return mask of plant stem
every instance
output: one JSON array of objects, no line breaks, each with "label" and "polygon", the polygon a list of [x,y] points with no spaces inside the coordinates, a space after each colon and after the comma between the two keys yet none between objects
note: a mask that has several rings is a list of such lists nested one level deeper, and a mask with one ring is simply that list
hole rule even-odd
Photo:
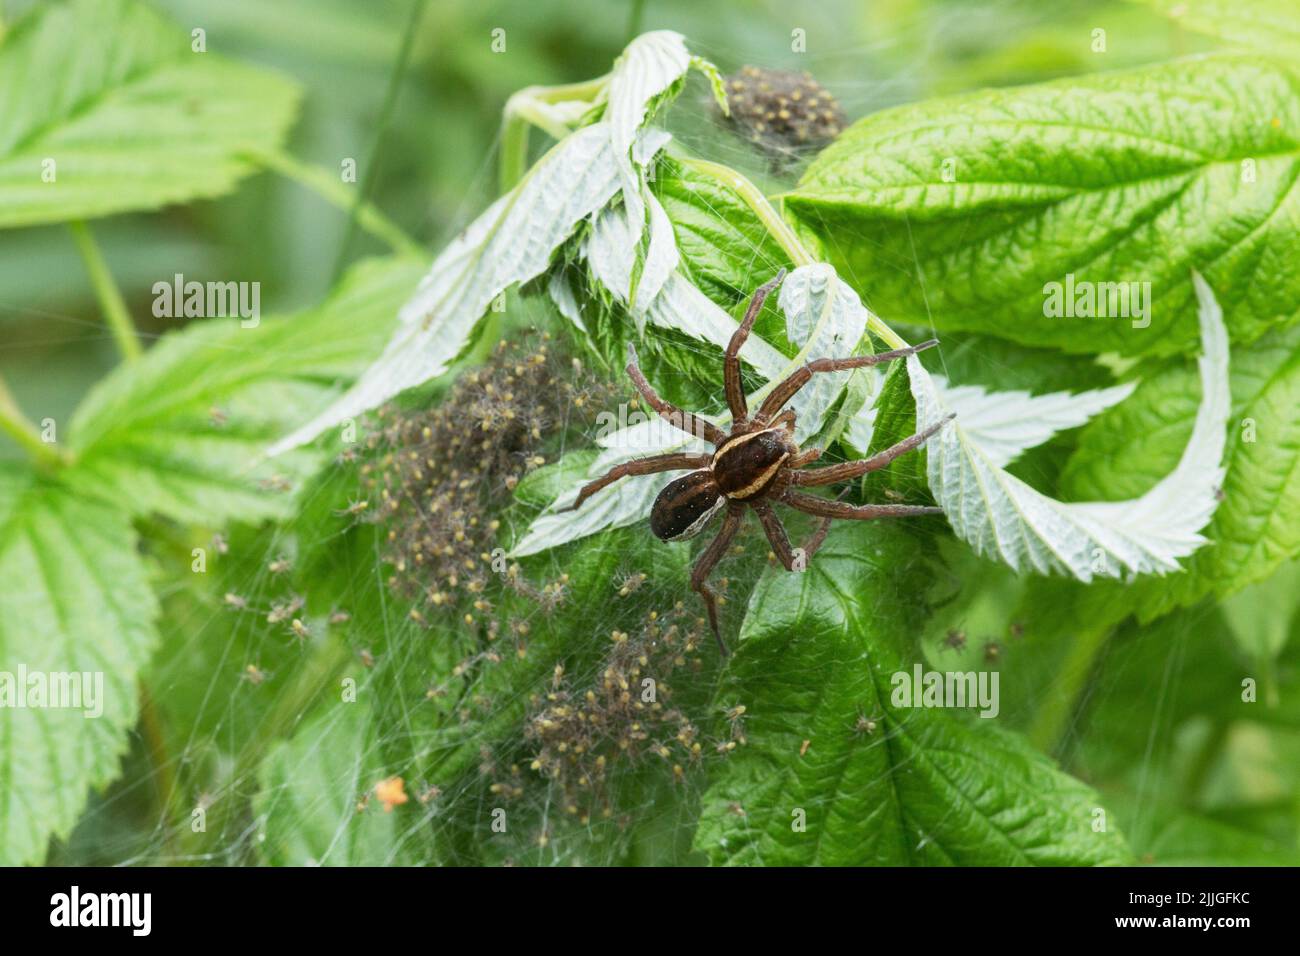
[{"label": "plant stem", "polygon": [[502,195],[513,188],[523,177],[527,170],[529,133],[530,126],[536,126],[558,141],[570,134],[570,129],[537,108],[539,103],[553,103],[573,100],[594,102],[607,83],[607,75],[590,80],[576,83],[551,86],[533,86],[522,89],[510,97],[502,114],[501,141],[499,157],[499,187]]},{"label": "plant stem", "polygon": [[67,464],[72,460],[54,444],[43,440],[36,426],[22,412],[4,380],[0,377],[0,430],[7,434],[18,444],[24,448],[35,462],[43,466],[52,467]]},{"label": "plant stem", "polygon": [[631,42],[635,37],[641,33],[642,27],[645,4],[645,0],[631,0],[631,6],[627,34],[627,42]]},{"label": "plant stem", "polygon": [[498,172],[498,185],[500,194],[505,195],[522,179],[527,170],[530,126],[528,120],[520,114],[507,111],[503,116],[502,122]]},{"label": "plant stem", "polygon": [[[782,248],[796,267],[813,264],[817,261],[808,251],[784,219],[758,187],[741,173],[724,165],[700,159],[674,151],[674,160],[723,184],[734,191],[759,219],[772,237]],[[892,348],[905,348],[909,344],[874,313],[868,312],[868,328]]]},{"label": "plant stem", "polygon": [[173,796],[175,792],[175,774],[167,754],[166,738],[160,715],[147,686],[141,681],[139,685],[140,730],[155,783],[159,817],[159,826],[169,853],[175,853],[175,843],[173,830],[168,824]]},{"label": "plant stem", "polygon": [[816,261],[803,245],[793,231],[754,183],[737,171],[724,165],[692,157],[677,154],[673,157],[680,163],[721,183],[734,191],[758,217],[774,240],[779,244],[796,267],[811,265]]},{"label": "plant stem", "polygon": [[1188,772],[1183,790],[1185,802],[1190,806],[1195,807],[1200,805],[1203,790],[1215,765],[1221,757],[1229,736],[1229,726],[1227,722],[1220,721],[1215,723],[1209,730],[1205,739],[1198,748]]},{"label": "plant stem", "polygon": [[123,297],[92,234],[84,221],[73,221],[68,225],[84,262],[105,319],[112,333],[122,357],[129,362],[134,362],[142,355],[142,349]]},{"label": "plant stem", "polygon": [[398,92],[409,63],[416,34],[426,6],[426,0],[412,0],[410,15],[398,54],[380,110],[360,187],[351,206],[345,231],[332,272],[331,284],[337,280],[342,271],[357,223],[361,205],[367,201],[373,183],[379,148],[395,107]]},{"label": "plant stem", "polygon": [[[327,170],[301,161],[286,153],[278,151],[263,153],[248,154],[249,158],[263,167],[279,174],[307,188],[340,209],[348,211],[353,208],[355,200],[352,191]],[[396,224],[369,202],[364,202],[356,209],[356,222],[367,232],[386,244],[396,253],[424,258],[426,251]]]}]

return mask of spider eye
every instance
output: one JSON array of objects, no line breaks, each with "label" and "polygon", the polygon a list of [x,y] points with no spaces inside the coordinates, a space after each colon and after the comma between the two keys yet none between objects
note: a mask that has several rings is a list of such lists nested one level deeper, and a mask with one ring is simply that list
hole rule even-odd
[{"label": "spider eye", "polygon": [[685,540],[698,533],[726,502],[710,471],[696,471],[672,481],[658,495],[652,508],[650,519],[651,530],[660,539],[666,541]]}]

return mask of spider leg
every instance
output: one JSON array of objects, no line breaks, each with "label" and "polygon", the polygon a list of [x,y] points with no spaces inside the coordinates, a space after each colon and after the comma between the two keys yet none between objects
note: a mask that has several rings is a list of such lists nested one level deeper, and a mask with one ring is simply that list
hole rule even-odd
[{"label": "spider leg", "polygon": [[[799,469],[819,459],[824,452],[823,448],[813,448],[804,451],[790,459],[787,464],[790,469]],[[783,416],[778,416],[778,419]]]},{"label": "spider leg", "polygon": [[[811,488],[857,477],[884,467],[900,456],[917,448],[956,416],[953,412],[940,421],[868,458],[843,463],[809,471],[794,471],[790,473],[791,484]],[[799,462],[800,455],[792,463]]]},{"label": "spider leg", "polygon": [[730,503],[722,526],[718,534],[699,558],[691,574],[690,587],[700,594],[705,603],[710,624],[723,656],[728,655],[728,650],[720,635],[716,602],[716,595],[706,581],[726,551],[739,528],[744,511],[743,505]]},{"label": "spider leg", "polygon": [[661,398],[649,383],[639,368],[633,343],[628,343],[629,362],[626,371],[638,391],[658,414],[676,427],[691,434],[717,444],[725,440],[726,434],[716,425],[690,413],[682,410]]},{"label": "spider leg", "polygon": [[760,421],[766,421],[780,410],[811,378],[813,374],[821,372],[834,372],[873,366],[911,355],[938,344],[937,338],[916,345],[866,356],[858,356],[843,358],[821,358],[806,363],[777,385],[764,401],[755,417]]},{"label": "spider leg", "polygon": [[695,469],[707,466],[712,458],[707,454],[681,453],[671,453],[633,460],[616,465],[604,475],[585,485],[580,491],[573,504],[560,510],[561,512],[575,510],[596,492],[624,477],[657,473],[666,471]]},{"label": "spider leg", "polygon": [[[752,503],[774,552],[788,571],[795,571],[796,554],[791,548],[784,526],[767,500],[759,500]],[[805,542],[802,547],[803,567],[798,570],[805,570],[809,561],[825,541],[833,519],[825,516],[816,529]],[[836,500],[842,500],[851,489],[845,488]]]},{"label": "spider leg", "polygon": [[943,513],[941,507],[877,504],[855,505],[836,500],[831,500],[788,489],[779,500],[793,508],[816,516],[854,520],[868,520],[886,517],[902,517]]},{"label": "spider leg", "polygon": [[784,278],[786,271],[783,267],[774,278],[760,287],[755,291],[742,321],[732,336],[724,356],[724,385],[727,402],[733,418],[733,424],[744,422],[748,414],[748,409],[740,378],[740,363],[738,355],[740,349],[749,336],[756,318],[766,297]]},{"label": "spider leg", "polygon": [[788,426],[793,430],[793,426],[797,417],[792,409],[787,409],[780,414],[768,424],[768,427],[777,428]]}]

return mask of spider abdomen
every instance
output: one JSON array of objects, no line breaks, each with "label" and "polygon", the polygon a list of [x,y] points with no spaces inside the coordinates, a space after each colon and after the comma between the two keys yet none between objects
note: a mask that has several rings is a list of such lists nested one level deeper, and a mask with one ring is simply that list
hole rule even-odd
[{"label": "spider abdomen", "polygon": [[711,469],[718,486],[727,497],[743,500],[761,495],[770,485],[794,450],[784,429],[774,428],[742,434],[730,439],[720,446],[714,456]]},{"label": "spider abdomen", "polygon": [[655,500],[650,517],[651,530],[660,540],[671,541],[687,539],[698,533],[725,503],[726,499],[710,471],[700,469],[671,482],[663,488]]}]

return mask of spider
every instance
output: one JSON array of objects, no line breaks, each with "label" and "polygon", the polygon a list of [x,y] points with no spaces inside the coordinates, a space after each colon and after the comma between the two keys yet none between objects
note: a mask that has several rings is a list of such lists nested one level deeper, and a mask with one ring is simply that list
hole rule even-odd
[{"label": "spider", "polygon": [[[951,419],[952,415],[868,458],[805,471],[799,470],[821,457],[822,449],[801,450],[793,439],[796,416],[792,409],[781,410],[814,374],[862,368],[902,358],[937,344],[937,340],[867,356],[816,359],[803,365],[772,389],[752,416],[741,385],[739,353],[767,296],[785,277],[782,269],[775,278],[757,289],[724,354],[724,390],[733,421],[729,432],[660,398],[639,368],[634,347],[629,342],[627,373],[637,390],[657,413],[678,428],[714,443],[713,453],[669,453],[624,462],[584,486],[568,510],[577,509],[593,494],[624,477],[691,469],[690,473],[667,484],[655,499],[650,516],[651,531],[664,542],[693,538],[721,511],[726,510],[721,529],[694,566],[689,586],[702,597],[722,655],[728,652],[719,630],[716,595],[706,581],[737,533],[747,506],[755,511],[776,556],[788,571],[802,570],[825,539],[833,518],[858,520],[943,513],[940,508],[892,504],[855,504],[820,497],[797,490],[851,479],[879,469],[922,444]],[[792,549],[785,528],[772,507],[774,501],[823,519],[799,553]]]}]

